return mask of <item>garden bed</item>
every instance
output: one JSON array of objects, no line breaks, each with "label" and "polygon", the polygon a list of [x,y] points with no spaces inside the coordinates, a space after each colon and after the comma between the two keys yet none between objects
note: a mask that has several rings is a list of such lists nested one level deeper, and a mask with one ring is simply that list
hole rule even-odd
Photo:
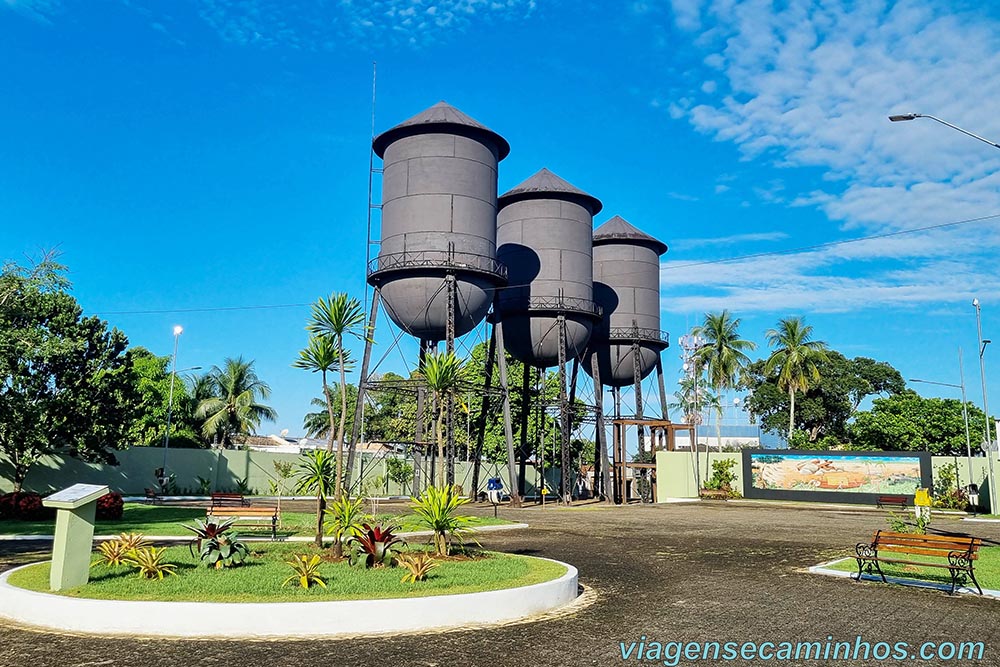
[{"label": "garden bed", "polygon": [[[400,568],[365,569],[330,559],[328,550],[320,551],[311,545],[297,544],[253,545],[250,556],[241,566],[217,570],[207,567],[184,546],[167,547],[166,560],[177,565],[176,575],[154,580],[140,579],[132,568],[94,565],[89,584],[57,593],[62,596],[108,600],[229,602],[293,602],[399,598],[471,593],[526,586],[556,579],[566,573],[567,567],[554,561],[486,551],[472,557],[454,556],[440,560],[425,581],[405,584],[399,580],[406,571]],[[316,586],[306,589],[281,584],[293,572],[286,562],[295,556],[320,554],[324,559],[318,570],[326,583],[326,588]],[[11,585],[33,591],[49,593],[49,563],[39,563],[12,572],[7,580]]]}]

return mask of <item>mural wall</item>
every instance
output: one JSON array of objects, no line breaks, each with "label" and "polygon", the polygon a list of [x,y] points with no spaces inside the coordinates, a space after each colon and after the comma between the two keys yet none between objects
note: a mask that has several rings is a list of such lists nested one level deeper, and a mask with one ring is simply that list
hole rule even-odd
[{"label": "mural wall", "polygon": [[744,496],[750,498],[796,499],[861,503],[874,503],[879,495],[904,495],[911,499],[918,487],[931,487],[931,462],[929,454],[922,452],[848,452],[777,450],[743,450]]}]

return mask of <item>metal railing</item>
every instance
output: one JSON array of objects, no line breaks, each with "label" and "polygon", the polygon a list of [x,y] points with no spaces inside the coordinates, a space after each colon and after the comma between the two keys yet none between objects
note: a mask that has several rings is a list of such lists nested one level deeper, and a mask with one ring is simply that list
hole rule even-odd
[{"label": "metal railing", "polygon": [[[611,327],[607,332],[606,340],[619,340],[662,343],[668,346],[670,341],[668,332],[650,328],[630,327]],[[595,336],[599,336],[602,332],[595,332]]]},{"label": "metal railing", "polygon": [[380,255],[372,259],[368,265],[368,277],[381,273],[418,268],[428,268],[452,271],[466,271],[492,276],[505,282],[507,278],[507,268],[495,258],[471,253],[442,250],[424,250]]},{"label": "metal railing", "polygon": [[598,318],[602,317],[603,309],[593,301],[584,298],[560,296],[530,296],[526,299],[512,295],[506,298],[501,295],[500,304],[500,310],[506,313],[514,313],[540,311],[581,313]]}]

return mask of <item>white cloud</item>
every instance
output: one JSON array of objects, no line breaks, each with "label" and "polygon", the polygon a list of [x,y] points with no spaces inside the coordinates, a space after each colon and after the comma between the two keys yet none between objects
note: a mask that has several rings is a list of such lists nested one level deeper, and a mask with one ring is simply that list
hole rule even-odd
[{"label": "white cloud", "polygon": [[338,3],[288,3],[281,0],[198,0],[200,15],[224,40],[244,45],[269,46],[284,46],[304,50],[333,49],[344,43],[384,44],[389,43],[418,45],[437,42],[449,31],[464,30],[475,21],[489,22],[524,18],[534,10],[534,0],[372,0],[361,2],[342,0]]},{"label": "white cloud", "polygon": [[775,232],[747,233],[721,237],[716,237],[681,239],[672,242],[672,247],[676,249],[690,249],[704,247],[740,244],[759,242],[770,242],[783,240],[788,238],[788,234],[779,231]]},{"label": "white cloud", "polygon": [[62,6],[59,0],[0,0],[0,5],[21,15],[31,19],[46,23],[51,23],[50,18],[54,15],[61,11]]},{"label": "white cloud", "polygon": [[[888,114],[907,112],[932,114],[987,137],[1000,138],[1000,116],[994,112],[1000,89],[1000,21],[979,13],[955,13],[945,4],[911,1],[858,3],[843,1],[774,3],[769,0],[707,0],[698,4],[674,2],[674,21],[680,29],[689,31],[719,87],[676,109],[701,133],[738,146],[748,164],[764,162],[782,168],[819,168],[826,173],[822,188],[797,192],[783,184],[759,183],[753,190],[762,201],[775,205],[818,208],[836,223],[829,238],[884,233],[1000,213],[1000,151],[927,119],[890,124]],[[668,299],[664,307],[683,312],[721,307],[779,311],[793,306],[835,310],[914,305],[970,297],[971,291],[1000,288],[993,266],[1000,247],[1000,224],[988,222],[783,256],[675,270],[665,263],[664,280],[679,290],[702,288],[702,295]]]}]

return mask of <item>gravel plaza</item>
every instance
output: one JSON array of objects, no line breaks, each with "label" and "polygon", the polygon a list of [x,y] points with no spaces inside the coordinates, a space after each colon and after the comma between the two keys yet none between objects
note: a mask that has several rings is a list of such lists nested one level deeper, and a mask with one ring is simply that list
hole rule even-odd
[{"label": "gravel plaza", "polygon": [[[995,600],[904,586],[864,583],[810,574],[808,567],[851,553],[854,544],[885,525],[884,513],[867,509],[742,502],[705,502],[617,508],[589,505],[568,509],[555,507],[500,510],[502,517],[528,523],[531,528],[480,535],[484,548],[555,558],[577,566],[586,593],[572,610],[513,625],[400,636],[322,641],[253,641],[114,639],[49,633],[1,625],[0,666],[267,664],[271,665],[466,665],[508,667],[531,665],[624,665],[621,646],[645,639],[650,642],[757,642],[854,641],[859,635],[869,643],[984,642],[983,659],[973,664],[1000,665],[1000,608]],[[7,541],[0,546],[0,569],[47,558],[48,543]],[[932,525],[932,530],[962,532],[983,538],[987,545],[1000,542],[1000,524],[963,522],[941,515]],[[794,664],[876,664],[877,660],[821,660]],[[725,664],[759,664],[761,660],[736,660]]]}]

